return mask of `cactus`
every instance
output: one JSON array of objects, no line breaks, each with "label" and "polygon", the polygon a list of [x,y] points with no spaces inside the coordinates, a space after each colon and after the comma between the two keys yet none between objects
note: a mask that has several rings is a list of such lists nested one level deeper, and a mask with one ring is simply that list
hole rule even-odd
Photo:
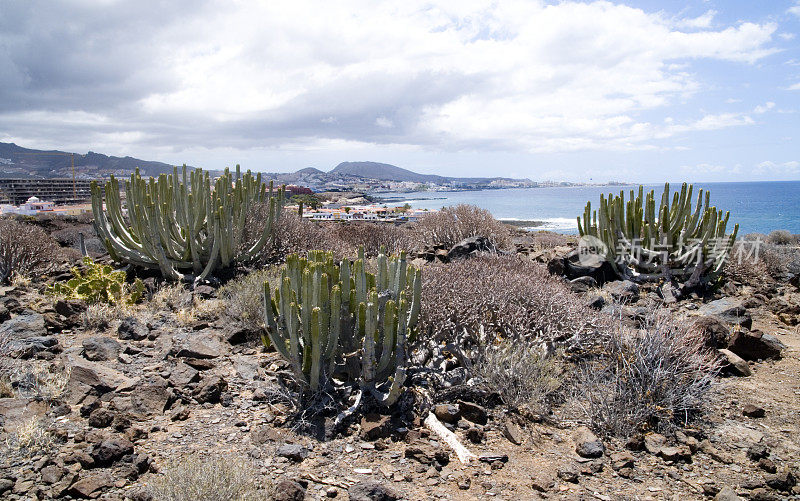
[{"label": "cactus", "polygon": [[138,278],[131,284],[125,283],[126,275],[125,271],[115,270],[110,266],[96,263],[89,257],[83,257],[83,263],[86,270],[82,272],[77,267],[72,269],[73,278],[63,282],[56,282],[47,289],[47,293],[53,295],[84,300],[89,303],[124,304],[134,304],[140,300],[144,292],[144,283]]},{"label": "cactus", "polygon": [[[270,182],[268,194],[260,174],[253,176],[249,170],[243,177],[237,164],[235,176],[228,169],[212,184],[209,173],[198,169],[188,173],[185,164],[180,177],[176,166],[172,175],[161,174],[157,180],[151,177],[148,182],[141,178],[138,168],[125,184],[127,220],[123,216],[119,182],[112,176],[105,186],[106,202],[103,210],[102,191],[96,182],[91,183],[92,205],[96,231],[114,260],[148,268],[158,268],[166,278],[177,280],[185,278],[182,272],[190,270],[200,279],[204,279],[217,269],[227,267],[235,260],[253,257],[266,243],[284,204],[284,187],[274,191]],[[270,208],[263,234],[250,248],[240,250],[242,232],[246,215],[251,205],[269,200]]]},{"label": "cactus", "polygon": [[[290,364],[297,377],[314,392],[323,388],[339,365],[347,379],[357,382],[381,403],[388,406],[396,402],[405,380],[407,359],[406,343],[415,333],[420,310],[421,274],[418,268],[407,266],[404,252],[399,257],[387,258],[383,249],[377,259],[377,274],[366,272],[362,248],[359,258],[353,262],[345,260],[336,265],[330,252],[310,251],[306,259],[294,254],[289,256],[282,271],[279,286],[271,292],[269,283],[264,283],[264,300],[266,332],[262,339],[266,345],[274,344],[277,350]],[[346,361],[354,353],[359,355],[355,368],[349,366]]]},{"label": "cactus", "polygon": [[604,244],[608,259],[613,263],[620,276],[641,281],[670,280],[674,277],[695,282],[715,277],[719,274],[729,255],[738,231],[738,223],[730,235],[725,235],[730,213],[721,211],[710,205],[710,191],[699,190],[696,205],[692,210],[692,196],[693,186],[683,183],[680,192],[676,192],[671,196],[668,182],[657,207],[653,190],[644,195],[644,188],[640,185],[637,194],[631,189],[629,201],[625,201],[624,192],[616,196],[601,197],[599,211],[592,211],[591,202],[587,202],[583,217],[577,217],[579,235],[596,237]]}]

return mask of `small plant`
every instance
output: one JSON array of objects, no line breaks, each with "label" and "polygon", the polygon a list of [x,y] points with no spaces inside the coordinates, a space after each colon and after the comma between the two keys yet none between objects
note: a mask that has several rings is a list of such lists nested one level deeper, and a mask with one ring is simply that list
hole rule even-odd
[{"label": "small plant", "polygon": [[241,460],[218,456],[203,458],[194,453],[165,467],[161,473],[148,485],[147,489],[154,499],[160,501],[252,501],[266,499],[265,494],[258,489],[259,482],[252,472],[252,467]]},{"label": "small plant", "polygon": [[560,357],[556,354],[548,356],[543,353],[541,348],[523,340],[516,341],[503,341],[496,343],[485,343],[478,347],[478,353],[475,369],[476,374],[482,378],[486,386],[499,393],[505,404],[510,408],[525,409],[545,416],[562,386],[564,367]]},{"label": "small plant", "polygon": [[137,278],[131,286],[125,282],[126,276],[124,271],[116,271],[109,265],[103,265],[95,262],[89,257],[85,257],[83,261],[84,269],[83,271],[76,267],[71,270],[74,277],[68,281],[53,284],[48,290],[50,294],[83,300],[89,303],[124,304],[134,304],[140,300],[144,291],[144,283]]},{"label": "small plant", "polygon": [[12,385],[9,379],[4,376],[0,376],[0,398],[7,398],[14,397],[15,393]]},{"label": "small plant", "polygon": [[649,314],[644,328],[640,331],[627,331],[620,326],[610,337],[601,355],[596,359],[586,360],[580,368],[577,378],[577,400],[594,428],[606,434],[626,438],[638,431],[668,431],[678,425],[683,426],[699,416],[709,404],[708,394],[713,386],[719,367],[716,357],[705,347],[702,339],[691,328],[679,324],[669,315],[654,311]]},{"label": "small plant", "polygon": [[48,450],[53,445],[53,437],[43,425],[39,418],[33,417],[22,424],[6,438],[6,444],[9,449],[17,450],[26,456],[29,457]]},{"label": "small plant", "polygon": [[21,364],[15,369],[14,379],[20,395],[26,398],[31,398],[50,403],[58,401],[64,394],[71,374],[71,369],[60,369],[54,366],[36,363],[32,364]]},{"label": "small plant", "polygon": [[792,235],[789,231],[783,230],[775,230],[770,232],[766,239],[767,243],[775,245],[797,245],[800,240],[797,235]]},{"label": "small plant", "polygon": [[253,331],[260,331],[265,325],[263,302],[264,298],[264,282],[277,284],[280,276],[277,268],[266,268],[257,270],[243,276],[235,278],[219,289],[218,294],[224,303],[226,313],[231,317],[241,322],[243,326]]},{"label": "small plant", "polygon": [[81,316],[83,327],[86,329],[92,329],[98,331],[106,330],[114,321],[120,320],[128,314],[126,306],[117,304],[114,305],[103,303],[88,304],[86,311],[83,312]]}]

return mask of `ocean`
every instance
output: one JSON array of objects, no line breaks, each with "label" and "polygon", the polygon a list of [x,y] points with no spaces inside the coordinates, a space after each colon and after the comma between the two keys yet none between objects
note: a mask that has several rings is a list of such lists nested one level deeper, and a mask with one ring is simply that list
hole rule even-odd
[{"label": "ocean", "polygon": [[[633,186],[579,186],[575,187],[555,187],[449,192],[381,193],[380,198],[392,197],[391,204],[408,202],[413,208],[437,209],[447,206],[462,204],[473,204],[488,210],[498,219],[532,220],[541,221],[546,224],[535,229],[577,234],[576,216],[582,215],[587,201],[591,201],[594,210],[598,207],[601,192],[618,194],[620,190],[625,190],[626,201]],[[711,191],[711,204],[723,210],[730,211],[731,217],[728,228],[733,228],[733,223],[739,223],[739,236],[751,233],[768,233],[773,230],[784,229],[796,234],[800,232],[800,182],[694,183],[693,205],[700,187]],[[657,204],[663,189],[662,185],[645,185],[646,190],[655,189]],[[671,184],[671,191],[680,190],[680,184]]]}]

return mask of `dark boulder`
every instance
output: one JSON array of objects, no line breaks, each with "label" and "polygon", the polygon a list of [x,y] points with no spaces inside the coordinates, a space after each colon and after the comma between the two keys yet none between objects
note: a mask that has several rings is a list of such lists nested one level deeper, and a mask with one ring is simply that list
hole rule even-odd
[{"label": "dark boulder", "polygon": [[123,319],[117,331],[119,340],[132,340],[136,341],[146,339],[149,333],[149,330],[146,326],[142,324],[134,317],[128,317]]},{"label": "dark boulder", "polygon": [[497,253],[497,249],[490,239],[484,236],[475,236],[463,240],[452,247],[447,254],[447,258],[451,261],[466,258],[481,253]]},{"label": "dark boulder", "polygon": [[712,349],[718,349],[725,348],[729,345],[731,335],[730,330],[722,320],[715,316],[702,316],[693,322],[692,328],[700,334],[705,346]]},{"label": "dark boulder", "polygon": [[750,314],[740,301],[736,299],[726,297],[708,303],[700,307],[697,311],[697,315],[708,316],[714,316],[718,318],[729,325],[740,326],[749,329],[752,325],[752,319]]},{"label": "dark boulder", "polygon": [[762,332],[758,330],[750,331],[738,331],[734,333],[730,340],[728,349],[732,352],[746,360],[777,359],[781,357],[781,353],[785,346],[774,336]]},{"label": "dark boulder", "polygon": [[94,361],[107,361],[116,360],[121,350],[120,343],[111,338],[100,336],[86,338],[83,342],[84,357],[89,360]]},{"label": "dark boulder", "polygon": [[[563,273],[561,273],[571,280],[581,277],[588,276],[592,277],[598,284],[603,284],[609,281],[618,280],[618,275],[614,267],[611,262],[599,255],[593,254],[581,254],[576,250],[569,253],[563,260]],[[548,263],[548,270],[556,270],[560,266]]]},{"label": "dark boulder", "polygon": [[354,484],[348,489],[348,493],[350,501],[394,501],[400,499],[400,496],[392,489],[377,481],[368,480]]}]

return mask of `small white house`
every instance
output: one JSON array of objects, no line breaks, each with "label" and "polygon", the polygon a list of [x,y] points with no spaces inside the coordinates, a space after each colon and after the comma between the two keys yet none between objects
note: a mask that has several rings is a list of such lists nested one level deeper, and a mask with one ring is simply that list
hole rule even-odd
[{"label": "small white house", "polygon": [[18,207],[7,204],[0,205],[0,211],[5,214],[35,215],[44,212],[53,212],[55,207],[55,202],[43,201],[34,196],[29,198],[26,202]]}]

